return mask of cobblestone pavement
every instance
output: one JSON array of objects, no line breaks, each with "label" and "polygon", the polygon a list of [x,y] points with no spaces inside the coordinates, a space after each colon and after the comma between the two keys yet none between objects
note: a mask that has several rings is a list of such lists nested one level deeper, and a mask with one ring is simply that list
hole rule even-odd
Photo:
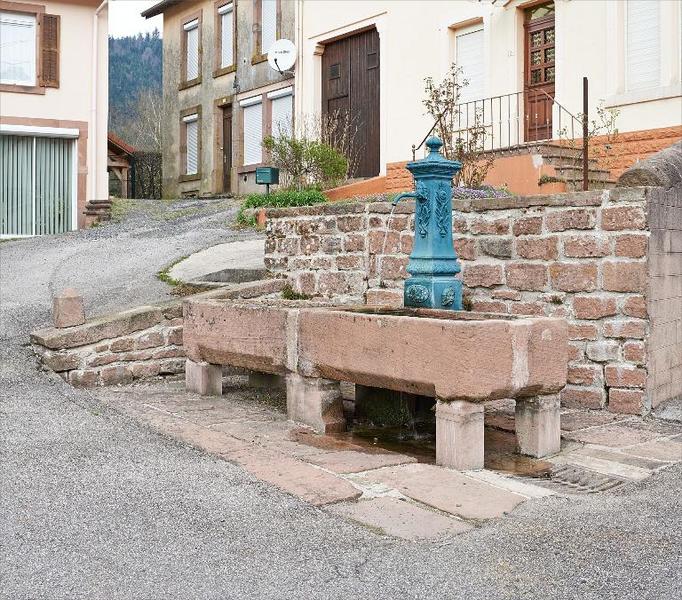
[{"label": "cobblestone pavement", "polygon": [[[667,467],[646,478],[595,494],[576,495],[569,500],[558,494],[519,503],[509,514],[484,523],[471,514],[454,517],[425,503],[404,502],[400,494],[381,494],[361,515],[349,513],[350,501],[323,504],[310,497],[305,501],[276,489],[287,475],[261,464],[263,482],[252,474],[248,449],[239,460],[224,460],[181,440],[170,430],[163,434],[115,405],[114,390],[94,392],[70,388],[58,376],[40,371],[27,343],[29,331],[48,322],[51,293],[68,285],[83,292],[90,315],[164,298],[167,290],[154,275],[171,261],[203,247],[253,235],[227,229],[231,207],[201,201],[193,210],[176,206],[134,212],[121,224],[63,236],[0,243],[0,357],[2,364],[0,395],[0,597],[9,599],[228,598],[581,598],[679,598],[682,592],[679,570],[680,466]],[[394,523],[381,518],[400,501],[401,520],[419,524],[423,510],[446,519],[451,529],[431,539],[411,541],[388,536]],[[341,470],[337,479],[352,486],[358,459],[351,448],[337,461],[299,439],[294,443],[306,446],[322,477]],[[576,429],[576,451],[588,448],[627,454],[606,444],[615,433],[596,426]],[[665,461],[677,438],[663,433],[648,440],[646,434],[632,445],[647,446],[647,460]],[[393,487],[395,469],[423,470],[412,461],[388,465],[381,456],[376,491]],[[230,420],[195,426],[229,434],[237,446],[220,451],[238,456],[242,440],[230,432]],[[276,423],[269,406],[261,407],[261,420]],[[362,519],[376,524],[370,528],[354,523]],[[251,406],[266,394],[244,399]]]}]

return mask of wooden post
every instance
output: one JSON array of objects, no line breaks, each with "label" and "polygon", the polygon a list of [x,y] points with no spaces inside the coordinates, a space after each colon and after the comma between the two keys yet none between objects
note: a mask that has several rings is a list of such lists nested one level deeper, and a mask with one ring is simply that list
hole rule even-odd
[{"label": "wooden post", "polygon": [[582,159],[583,177],[583,190],[586,191],[589,189],[589,151],[588,144],[589,140],[588,117],[588,81],[587,77],[583,77],[583,114],[582,118],[583,122],[583,155]]}]

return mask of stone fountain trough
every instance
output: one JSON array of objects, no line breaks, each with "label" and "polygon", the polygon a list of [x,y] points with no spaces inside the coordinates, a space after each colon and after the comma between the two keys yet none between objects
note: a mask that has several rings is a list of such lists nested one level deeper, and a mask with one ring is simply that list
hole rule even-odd
[{"label": "stone fountain trough", "polygon": [[510,397],[516,400],[516,433],[519,452],[540,458],[560,451],[559,391],[565,386],[567,370],[567,325],[564,319],[541,317],[521,317],[468,312],[412,308],[399,309],[377,306],[311,306],[303,302],[186,300],[184,311],[184,345],[187,357],[186,389],[206,395],[221,395],[222,366],[228,365],[286,377],[288,416],[293,420],[305,423],[321,433],[344,430],[345,426],[339,381],[436,397],[436,463],[461,470],[483,468],[483,402]]}]

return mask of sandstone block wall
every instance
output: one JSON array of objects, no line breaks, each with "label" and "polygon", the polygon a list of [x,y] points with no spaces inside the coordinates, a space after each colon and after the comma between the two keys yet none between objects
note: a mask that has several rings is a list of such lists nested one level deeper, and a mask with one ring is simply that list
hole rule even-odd
[{"label": "sandstone block wall", "polygon": [[[672,218],[682,223],[678,205],[672,206],[667,192],[648,188],[624,188],[604,191],[454,202],[453,223],[455,246],[461,260],[468,309],[479,311],[514,314],[562,316],[569,321],[570,339],[569,383],[562,393],[563,405],[638,414],[679,393],[681,331],[679,323],[680,277],[679,231],[668,226]],[[280,276],[287,277],[297,291],[312,296],[402,305],[402,287],[413,239],[414,207],[411,203],[400,204],[392,216],[390,203],[347,203],[297,209],[268,210],[266,266]],[[667,321],[658,321],[661,311],[665,311]],[[658,303],[650,315],[650,302]],[[657,245],[650,251],[650,237]]]}]

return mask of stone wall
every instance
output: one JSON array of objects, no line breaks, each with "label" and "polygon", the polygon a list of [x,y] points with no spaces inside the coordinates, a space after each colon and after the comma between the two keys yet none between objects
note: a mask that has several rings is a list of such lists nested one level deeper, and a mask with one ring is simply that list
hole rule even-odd
[{"label": "stone wall", "polygon": [[[75,387],[90,387],[128,383],[140,379],[184,373],[185,367],[185,353],[183,345],[183,299],[178,299],[163,304],[140,307],[88,320],[84,324],[72,327],[49,327],[33,332],[31,338],[35,352],[44,366],[58,373],[66,381]],[[192,297],[233,299],[257,297],[280,292],[285,282],[273,279],[239,284],[198,294]]]},{"label": "stone wall", "polygon": [[[657,389],[656,403],[673,396],[672,377],[679,378],[680,334],[650,317],[646,301],[666,300],[660,306],[671,319],[679,318],[680,286],[679,250],[679,232],[668,225],[678,208],[661,199],[663,192],[646,188],[624,188],[605,191],[454,202],[453,225],[456,248],[461,260],[468,309],[498,313],[565,316],[569,321],[571,342],[569,384],[562,393],[562,404],[628,413],[649,412],[654,396],[646,390]],[[402,285],[413,238],[414,204],[402,202],[391,217],[389,203],[338,203],[300,209],[269,209],[265,265],[279,275],[287,277],[296,291],[346,301],[353,300],[398,305],[402,304]],[[657,366],[648,363],[647,343],[657,343]],[[662,249],[660,254],[649,253],[650,234]],[[647,220],[648,212],[662,216]],[[657,375],[647,378],[650,368]]]}]

